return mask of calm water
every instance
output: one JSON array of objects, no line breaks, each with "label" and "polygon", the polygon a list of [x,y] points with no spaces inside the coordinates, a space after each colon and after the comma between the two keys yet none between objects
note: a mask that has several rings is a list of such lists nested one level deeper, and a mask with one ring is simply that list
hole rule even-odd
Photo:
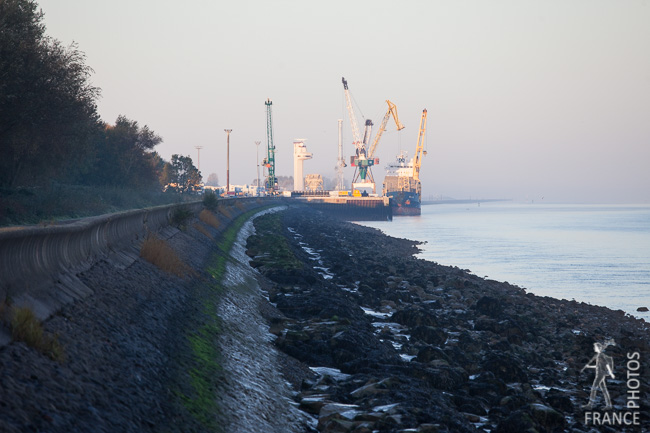
[{"label": "calm water", "polygon": [[522,287],[535,294],[563,299],[575,300],[622,310],[650,322],[650,313],[640,313],[635,310],[642,306],[650,307],[650,205],[563,205],[496,203],[480,204],[444,204],[423,206],[421,217],[395,217],[393,222],[362,222],[368,226],[378,228],[388,235],[427,242],[422,248],[421,258],[469,270],[476,275],[510,283]]}]

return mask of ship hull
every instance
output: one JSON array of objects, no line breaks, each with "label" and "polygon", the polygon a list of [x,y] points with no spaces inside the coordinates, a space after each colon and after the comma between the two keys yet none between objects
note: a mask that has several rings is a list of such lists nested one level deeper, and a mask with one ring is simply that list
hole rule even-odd
[{"label": "ship hull", "polygon": [[386,196],[390,197],[390,201],[393,215],[414,216],[421,215],[420,201],[419,196],[417,193],[409,191],[387,191]]}]

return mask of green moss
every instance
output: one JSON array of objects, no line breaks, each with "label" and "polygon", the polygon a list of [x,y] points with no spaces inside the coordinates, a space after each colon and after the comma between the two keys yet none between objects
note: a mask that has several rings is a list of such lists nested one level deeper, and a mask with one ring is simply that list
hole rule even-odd
[{"label": "green moss", "polygon": [[248,254],[254,256],[253,266],[262,266],[267,269],[273,269],[285,271],[298,270],[302,269],[304,265],[301,261],[296,258],[288,244],[287,240],[282,234],[283,226],[279,214],[267,214],[255,219],[256,234],[250,237],[247,242]]},{"label": "green moss", "polygon": [[190,352],[191,361],[185,365],[181,376],[185,377],[189,386],[185,387],[185,392],[177,391],[176,394],[187,411],[200,423],[207,429],[214,432],[222,431],[222,427],[217,424],[217,420],[221,412],[217,402],[218,386],[222,375],[221,356],[218,345],[218,341],[221,330],[221,321],[217,314],[217,306],[224,289],[223,282],[227,263],[231,258],[229,253],[243,224],[255,213],[260,212],[264,208],[259,208],[241,215],[233,221],[221,236],[217,244],[218,248],[211,258],[206,269],[212,278],[207,287],[199,285],[196,289],[201,292],[201,304],[200,313],[192,318],[192,324],[186,333],[187,345]]}]

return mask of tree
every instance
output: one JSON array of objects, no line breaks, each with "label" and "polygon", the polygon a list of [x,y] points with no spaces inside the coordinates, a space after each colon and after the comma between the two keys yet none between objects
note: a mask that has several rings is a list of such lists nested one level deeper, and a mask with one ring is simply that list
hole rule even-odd
[{"label": "tree", "polygon": [[8,186],[41,184],[52,178],[66,180],[76,176],[91,168],[92,142],[99,129],[100,123],[96,108],[99,89],[90,85],[89,78],[92,71],[84,62],[85,56],[74,44],[65,48],[56,40],[45,35],[45,27],[42,22],[43,16],[34,0],[0,0],[0,185]]},{"label": "tree", "polygon": [[114,125],[104,125],[104,131],[103,138],[96,143],[95,154],[95,163],[91,174],[88,183],[104,185],[142,187],[151,187],[158,184],[162,170],[164,170],[164,163],[158,154],[152,149],[163,140],[146,126],[140,127],[137,121],[131,120],[120,114]]},{"label": "tree", "polygon": [[219,182],[218,177],[216,173],[211,173],[208,177],[206,182],[205,184],[209,186],[219,186]]},{"label": "tree", "polygon": [[200,184],[202,176],[197,168],[193,164],[191,157],[174,154],[171,161],[171,183],[177,184],[176,188],[178,192],[183,193],[192,191],[193,186]]}]

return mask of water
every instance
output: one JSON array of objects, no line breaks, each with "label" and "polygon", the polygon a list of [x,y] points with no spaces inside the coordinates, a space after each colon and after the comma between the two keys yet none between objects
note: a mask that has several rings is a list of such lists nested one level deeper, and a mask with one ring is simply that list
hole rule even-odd
[{"label": "water", "polygon": [[637,307],[650,307],[650,205],[571,205],[500,203],[427,205],[422,207],[422,215],[418,217],[395,217],[393,222],[363,222],[359,224],[377,228],[388,235],[427,242],[418,256],[424,259],[469,270],[476,275],[514,284],[538,295],[580,301],[621,310],[650,322],[650,313],[637,312]]}]

